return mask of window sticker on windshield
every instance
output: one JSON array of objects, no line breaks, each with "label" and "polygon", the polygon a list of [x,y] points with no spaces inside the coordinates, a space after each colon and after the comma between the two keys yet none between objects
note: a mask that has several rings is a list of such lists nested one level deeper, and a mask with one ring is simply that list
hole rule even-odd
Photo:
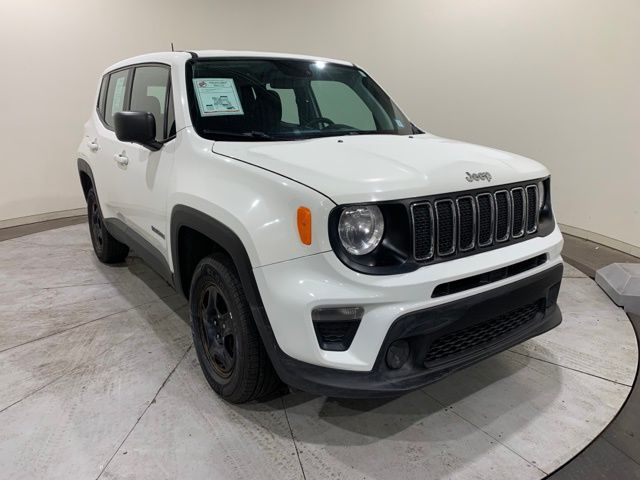
[{"label": "window sticker on windshield", "polygon": [[404,124],[401,120],[396,118],[395,121],[396,125],[400,128],[404,128]]},{"label": "window sticker on windshield", "polygon": [[201,115],[206,116],[239,115],[244,115],[237,91],[234,80],[226,78],[198,78],[193,80],[194,87]]}]

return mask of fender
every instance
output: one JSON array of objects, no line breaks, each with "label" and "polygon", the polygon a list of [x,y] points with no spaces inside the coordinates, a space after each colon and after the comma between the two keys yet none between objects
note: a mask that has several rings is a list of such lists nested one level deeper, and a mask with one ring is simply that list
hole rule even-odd
[{"label": "fender", "polygon": [[183,205],[177,205],[172,209],[170,228],[171,249],[175,286],[186,298],[189,293],[184,291],[180,270],[180,262],[178,245],[179,237],[179,232],[182,227],[188,227],[204,235],[228,252],[234,263],[256,324],[267,352],[275,368],[279,371],[280,361],[275,354],[279,349],[263,305],[250,260],[244,245],[238,236],[227,226],[215,219],[193,208]]}]

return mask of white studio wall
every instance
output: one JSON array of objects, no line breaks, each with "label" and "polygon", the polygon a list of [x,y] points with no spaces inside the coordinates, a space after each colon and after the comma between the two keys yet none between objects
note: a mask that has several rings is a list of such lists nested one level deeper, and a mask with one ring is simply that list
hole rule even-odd
[{"label": "white studio wall", "polygon": [[0,2],[0,39],[4,63],[0,81],[0,135],[3,141],[2,173],[0,177],[0,225],[22,217],[83,208],[84,202],[77,177],[75,153],[103,68],[118,60],[141,53],[168,49],[172,41],[178,49],[216,48],[282,51],[314,54],[351,60],[366,68],[391,94],[414,122],[432,133],[501,148],[540,160],[552,170],[554,203],[558,220],[573,233],[593,237],[633,253],[640,252],[640,85],[640,3],[635,0],[567,0],[563,2],[520,0],[410,0],[394,3],[368,0],[309,2],[286,0],[263,1],[195,0],[180,2],[141,0],[135,2],[63,0],[56,2]]}]

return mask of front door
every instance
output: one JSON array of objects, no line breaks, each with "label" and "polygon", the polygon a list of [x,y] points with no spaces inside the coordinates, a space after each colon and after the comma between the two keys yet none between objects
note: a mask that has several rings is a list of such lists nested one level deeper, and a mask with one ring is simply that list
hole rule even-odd
[{"label": "front door", "polygon": [[129,110],[150,112],[156,120],[156,140],[163,144],[159,150],[153,151],[143,146],[136,144],[120,142],[119,165],[125,172],[118,194],[121,201],[120,210],[125,222],[132,232],[140,236],[167,258],[167,214],[166,210],[168,185],[173,168],[175,145],[175,128],[172,97],[170,89],[170,68],[164,65],[154,64],[135,67],[131,88]]}]

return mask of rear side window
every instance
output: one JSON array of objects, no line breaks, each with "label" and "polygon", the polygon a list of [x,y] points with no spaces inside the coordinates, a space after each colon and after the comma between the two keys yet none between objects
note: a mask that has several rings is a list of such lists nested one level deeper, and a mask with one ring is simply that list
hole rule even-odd
[{"label": "rear side window", "polygon": [[127,84],[127,82],[130,71],[128,69],[113,73],[109,77],[108,85],[105,104],[104,116],[103,120],[108,126],[113,128],[113,115],[116,113],[124,110]]},{"label": "rear side window", "polygon": [[129,110],[134,111],[148,112],[154,115],[156,126],[156,140],[161,141],[167,139],[170,135],[171,125],[167,128],[166,124],[169,116],[171,117],[169,122],[173,122],[173,106],[168,114],[169,106],[170,86],[169,77],[170,71],[168,67],[160,66],[142,66],[135,69],[132,86],[130,107]]},{"label": "rear side window", "polygon": [[99,95],[97,107],[98,113],[100,118],[104,120],[105,99],[107,91],[108,85],[109,76],[105,75],[102,80]]}]

